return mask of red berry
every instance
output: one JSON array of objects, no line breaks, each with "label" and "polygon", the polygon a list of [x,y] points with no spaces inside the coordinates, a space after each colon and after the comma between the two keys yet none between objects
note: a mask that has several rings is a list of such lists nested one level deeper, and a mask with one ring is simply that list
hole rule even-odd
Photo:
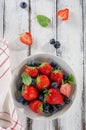
[{"label": "red berry", "polygon": [[34,112],[40,114],[42,111],[42,102],[39,100],[36,100],[32,101],[29,105],[30,109]]},{"label": "red berry", "polygon": [[52,69],[51,65],[47,63],[43,62],[45,63],[42,63],[39,67],[40,72],[45,75],[49,75]]},{"label": "red berry", "polygon": [[63,98],[59,91],[57,89],[53,88],[51,88],[50,90],[49,88],[48,95],[47,97],[46,95],[46,102],[50,104],[55,104],[53,105],[58,104],[62,104],[63,102]]},{"label": "red berry", "polygon": [[36,84],[39,90],[42,90],[49,87],[50,86],[50,82],[49,78],[45,75],[41,75],[39,76],[38,76],[36,80]]},{"label": "red berry", "polygon": [[54,70],[56,71],[51,72],[50,77],[51,81],[54,81],[60,84],[62,82],[63,76],[63,72],[58,70]]},{"label": "red berry", "polygon": [[24,72],[25,72],[31,76],[32,77],[36,77],[38,74],[38,69],[35,67],[31,67],[27,66],[24,70]]},{"label": "red berry", "polygon": [[25,32],[20,36],[20,40],[23,44],[32,45],[32,36],[29,32]]},{"label": "red berry", "polygon": [[67,9],[60,10],[57,12],[57,16],[62,20],[65,21],[63,20],[68,20],[69,14],[69,9],[65,8]]},{"label": "red berry", "polygon": [[72,90],[72,86],[68,83],[61,85],[60,90],[61,93],[67,97],[70,97]]},{"label": "red berry", "polygon": [[22,94],[23,98],[29,101],[36,99],[38,97],[38,93],[37,89],[32,86],[24,86],[22,92]]}]

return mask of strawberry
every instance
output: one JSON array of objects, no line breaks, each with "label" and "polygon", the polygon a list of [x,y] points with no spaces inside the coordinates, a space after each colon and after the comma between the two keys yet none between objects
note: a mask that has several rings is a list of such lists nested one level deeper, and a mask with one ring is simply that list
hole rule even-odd
[{"label": "strawberry", "polygon": [[29,101],[36,99],[38,97],[38,93],[37,89],[32,86],[24,86],[22,89],[22,94],[23,98]]},{"label": "strawberry", "polygon": [[39,70],[42,74],[47,75],[51,74],[50,73],[52,68],[51,65],[45,62],[43,63],[39,66]]},{"label": "strawberry", "polygon": [[29,32],[25,32],[20,36],[20,40],[23,44],[32,45],[32,36]]},{"label": "strawberry", "polygon": [[49,90],[44,90],[45,95],[44,93],[45,100],[47,103],[55,105],[56,104],[62,104],[63,102],[63,98],[59,91],[58,90],[54,88],[50,88]]},{"label": "strawberry", "polygon": [[40,90],[42,90],[49,87],[50,86],[50,82],[49,78],[45,75],[41,75],[37,77],[36,82],[37,88]]},{"label": "strawberry", "polygon": [[69,10],[70,9],[66,8],[62,10],[59,10],[57,13],[57,14],[60,19],[64,21],[64,20],[68,20],[69,14]]},{"label": "strawberry", "polygon": [[72,86],[68,83],[61,85],[60,90],[60,91],[64,96],[69,97],[70,97],[72,90]]},{"label": "strawberry", "polygon": [[32,101],[29,105],[29,106],[33,112],[40,114],[43,110],[42,103],[40,100],[36,100]]},{"label": "strawberry", "polygon": [[24,72],[25,72],[31,76],[32,77],[36,77],[38,74],[38,69],[35,67],[26,66],[24,70]]},{"label": "strawberry", "polygon": [[63,72],[60,70],[55,70],[51,72],[50,77],[51,81],[54,81],[60,84],[62,82],[63,76]]}]

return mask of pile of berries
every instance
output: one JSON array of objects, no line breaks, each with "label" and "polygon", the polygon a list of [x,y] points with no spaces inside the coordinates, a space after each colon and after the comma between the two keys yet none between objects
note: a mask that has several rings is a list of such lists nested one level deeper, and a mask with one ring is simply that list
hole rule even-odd
[{"label": "pile of berries", "polygon": [[40,114],[44,114],[51,115],[57,112],[62,109],[65,105],[70,103],[71,101],[72,88],[74,83],[74,78],[72,74],[68,74],[64,72],[62,68],[54,61],[50,62],[51,63],[45,62],[35,61],[31,61],[27,63],[23,69],[21,74],[19,78],[19,80],[17,84],[17,92],[21,93],[20,94],[20,96],[16,97],[16,100],[20,103],[21,103],[26,106],[27,104],[33,112]]}]

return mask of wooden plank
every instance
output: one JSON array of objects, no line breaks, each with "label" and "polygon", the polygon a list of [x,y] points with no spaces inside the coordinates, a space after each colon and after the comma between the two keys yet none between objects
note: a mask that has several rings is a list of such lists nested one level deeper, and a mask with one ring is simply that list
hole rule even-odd
[{"label": "wooden plank", "polygon": [[83,54],[84,52],[83,56],[84,54],[83,59],[83,77],[84,75],[83,79],[84,77],[83,86],[83,91],[82,100],[83,104],[82,109],[82,122],[83,128],[82,126],[83,130],[85,130],[86,128],[86,86],[85,88],[86,84],[86,48],[85,50],[86,46],[86,1],[84,0],[82,0],[82,19],[83,29],[82,27],[83,35]]},{"label": "wooden plank", "polygon": [[[5,17],[4,21],[5,19],[4,32],[4,38],[8,40],[8,42],[10,50],[10,55],[11,67],[13,71],[21,61],[27,57],[28,53],[28,47],[24,46],[23,45],[19,43],[18,38],[19,35],[25,31],[28,31],[29,29],[29,17],[28,13],[29,4],[28,0],[24,0],[28,5],[28,7],[26,9],[22,9],[20,6],[20,3],[23,1],[21,0],[5,0]],[[23,130],[25,130],[27,125],[27,123],[25,115],[21,114],[17,115],[19,116],[20,122],[22,122]]]},{"label": "wooden plank", "polygon": [[77,95],[76,99],[74,103],[67,113],[62,117],[59,120],[59,129],[62,130],[82,130],[82,116],[81,118],[82,99],[83,81],[83,57],[82,40],[82,7],[79,0],[72,0],[72,2],[67,0],[61,0],[57,2],[57,10],[67,8],[69,8],[70,12],[69,20],[61,22],[63,21],[58,20],[57,32],[58,40],[61,42],[62,46],[62,57],[71,67],[75,73],[75,74],[77,81],[78,90],[77,91]]},{"label": "wooden plank", "polygon": [[4,37],[3,36],[3,34],[4,30],[3,32],[4,28],[4,0],[0,0],[0,38]]},{"label": "wooden plank", "polygon": [[[49,43],[49,42],[51,38],[56,38],[56,0],[52,1],[45,0],[41,1],[43,0],[37,0],[33,1],[35,2],[31,1],[31,32],[33,36],[33,44],[31,50],[31,54],[34,55],[32,54],[45,53],[49,53],[56,54],[56,50],[52,47],[54,46],[50,46]],[[32,130],[36,130],[34,129],[41,130],[54,130],[55,128],[53,122],[54,121],[41,121],[43,120],[36,121],[34,120],[32,124]],[[49,27],[45,28],[41,27],[38,23],[36,19],[36,15],[40,15],[39,14],[45,15],[51,19],[51,23]]]}]

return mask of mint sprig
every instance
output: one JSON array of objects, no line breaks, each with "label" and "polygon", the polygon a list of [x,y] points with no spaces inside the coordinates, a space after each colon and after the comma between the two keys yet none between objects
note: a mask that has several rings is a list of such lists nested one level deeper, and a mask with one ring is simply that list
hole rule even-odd
[{"label": "mint sprig", "polygon": [[67,82],[73,85],[75,84],[74,77],[72,74],[69,74],[68,77]]},{"label": "mint sprig", "polygon": [[43,15],[37,15],[36,17],[38,22],[42,27],[46,27],[50,24],[51,20],[47,17]]},{"label": "mint sprig", "polygon": [[26,73],[24,71],[21,76],[22,77],[22,81],[24,84],[25,85],[30,85],[32,81],[31,77]]}]

